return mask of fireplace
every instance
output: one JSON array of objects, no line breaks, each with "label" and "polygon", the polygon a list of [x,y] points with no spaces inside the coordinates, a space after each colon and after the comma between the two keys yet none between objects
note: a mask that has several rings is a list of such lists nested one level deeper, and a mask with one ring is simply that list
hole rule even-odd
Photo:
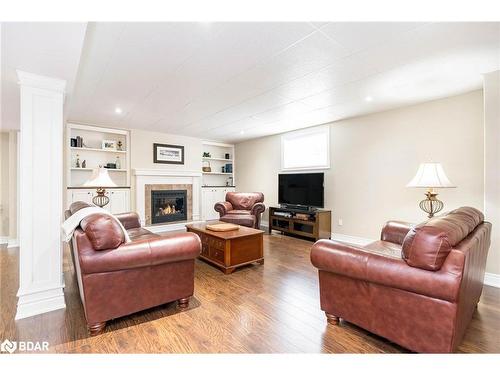
[{"label": "fireplace", "polygon": [[151,190],[151,223],[154,224],[188,220],[187,219],[187,190]]}]

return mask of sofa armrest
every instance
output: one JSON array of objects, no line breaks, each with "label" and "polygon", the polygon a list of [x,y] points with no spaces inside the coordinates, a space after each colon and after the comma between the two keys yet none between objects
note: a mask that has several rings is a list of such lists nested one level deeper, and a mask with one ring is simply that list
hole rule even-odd
[{"label": "sofa armrest", "polygon": [[200,254],[201,248],[201,242],[198,236],[193,233],[183,233],[170,236],[165,236],[122,244],[116,249],[100,251],[88,251],[79,254],[81,270],[83,274],[118,271],[148,266],[152,266],[166,263],[170,263],[194,259]]},{"label": "sofa armrest", "polygon": [[262,202],[258,202],[253,205],[251,209],[251,214],[256,216],[263,213],[264,212],[266,208],[264,204]]},{"label": "sofa armrest", "polygon": [[139,216],[137,213],[133,212],[128,212],[130,213],[125,213],[115,214],[115,216],[122,224],[126,230],[132,229],[135,228],[140,228],[141,226]]},{"label": "sofa armrest", "polygon": [[457,301],[465,258],[461,252],[455,251],[450,254],[442,268],[438,271],[430,271],[408,266],[403,259],[388,257],[366,251],[362,248],[330,240],[319,240],[313,246],[311,252],[311,263],[321,271],[329,272],[359,280],[378,284],[452,302]]},{"label": "sofa armrest", "polygon": [[224,202],[219,202],[214,205],[214,207],[215,211],[219,212],[220,217],[221,217],[227,214],[227,212],[233,210],[233,207],[231,203],[226,201]]},{"label": "sofa armrest", "polygon": [[404,239],[410,230],[413,228],[414,224],[402,221],[388,221],[384,226],[381,232],[381,240],[391,242],[399,245],[403,244]]}]

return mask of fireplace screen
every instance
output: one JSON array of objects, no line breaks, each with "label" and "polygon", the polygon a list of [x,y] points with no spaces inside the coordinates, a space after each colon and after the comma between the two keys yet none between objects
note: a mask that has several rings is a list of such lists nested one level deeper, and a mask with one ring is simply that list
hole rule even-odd
[{"label": "fireplace screen", "polygon": [[151,191],[151,219],[152,224],[187,220],[187,190],[160,190],[154,191]]}]

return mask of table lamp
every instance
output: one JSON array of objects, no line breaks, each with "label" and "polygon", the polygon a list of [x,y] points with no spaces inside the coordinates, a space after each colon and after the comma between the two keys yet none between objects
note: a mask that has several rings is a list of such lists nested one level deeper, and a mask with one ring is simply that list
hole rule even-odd
[{"label": "table lamp", "polygon": [[434,191],[434,188],[449,188],[456,187],[448,179],[440,163],[421,163],[415,176],[407,185],[407,187],[423,188],[427,188],[427,192],[425,193],[426,199],[422,200],[419,205],[422,210],[427,213],[429,218],[433,218],[434,214],[442,210],[444,206],[443,202],[437,199],[438,193]]},{"label": "table lamp", "polygon": [[94,170],[91,177],[91,178],[82,185],[88,187],[95,187],[96,189],[97,195],[93,197],[92,202],[96,205],[102,208],[109,203],[109,198],[105,194],[105,187],[115,187],[117,186],[111,179],[106,168],[100,166]]}]

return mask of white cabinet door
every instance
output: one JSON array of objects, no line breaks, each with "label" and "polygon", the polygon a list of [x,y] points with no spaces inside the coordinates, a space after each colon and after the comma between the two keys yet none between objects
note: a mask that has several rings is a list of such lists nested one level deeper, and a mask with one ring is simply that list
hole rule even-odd
[{"label": "white cabinet door", "polygon": [[68,208],[73,203],[78,201],[82,201],[88,203],[92,203],[92,199],[93,195],[92,196],[92,191],[87,189],[81,189],[75,190],[71,189],[70,192],[69,197],[70,195],[70,200],[68,203]]},{"label": "white cabinet door", "polygon": [[114,214],[121,213],[130,212],[130,194],[128,189],[111,189],[107,192],[110,199],[109,203],[106,207],[110,212]]}]

